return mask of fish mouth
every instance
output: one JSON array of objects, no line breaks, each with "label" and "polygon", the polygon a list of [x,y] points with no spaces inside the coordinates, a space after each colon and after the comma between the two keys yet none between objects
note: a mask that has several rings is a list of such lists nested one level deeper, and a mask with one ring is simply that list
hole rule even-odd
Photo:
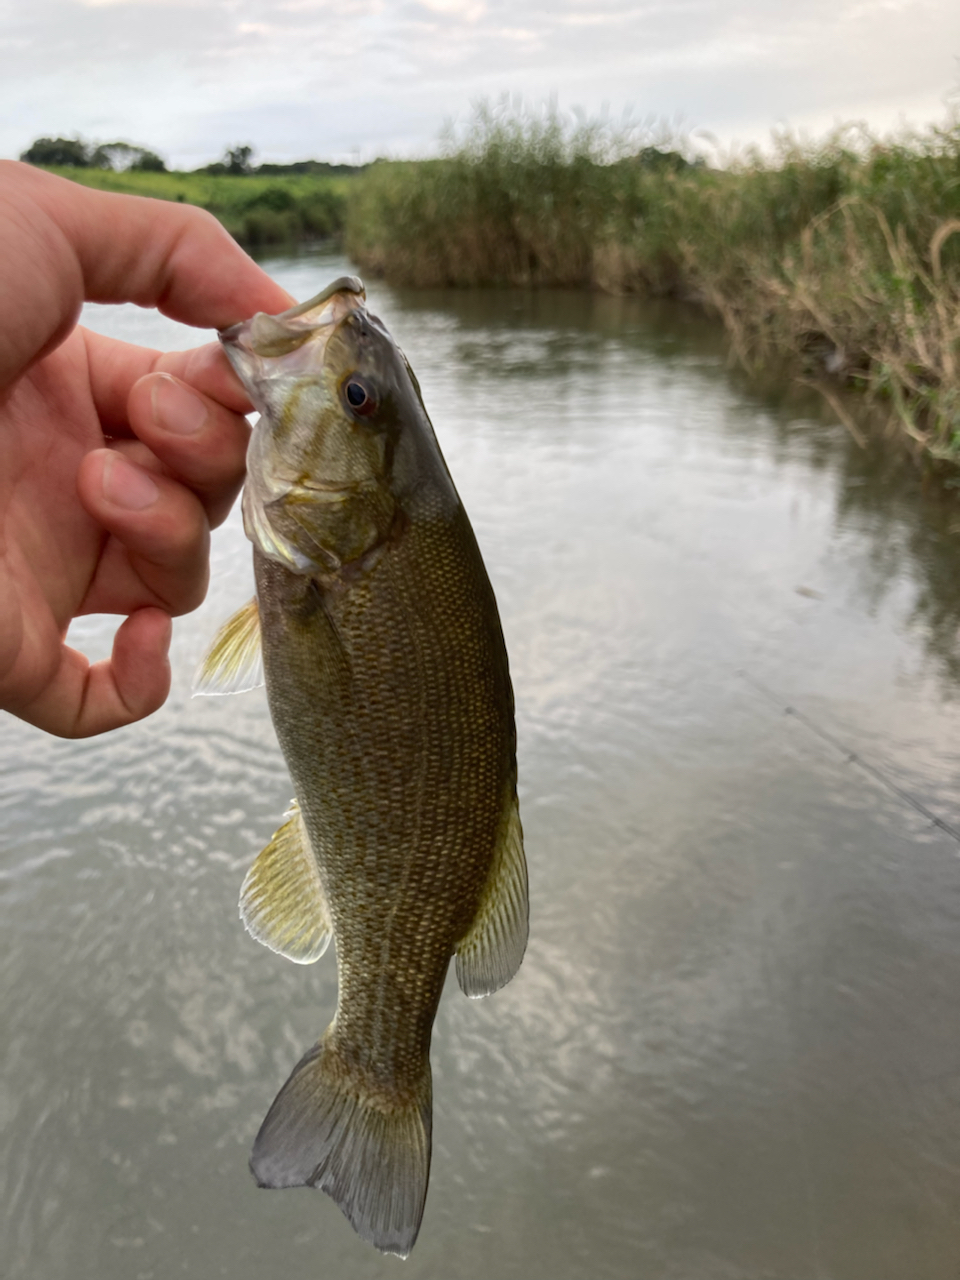
[{"label": "fish mouth", "polygon": [[327,482],[305,479],[301,477],[265,503],[265,508],[282,508],[292,503],[305,502],[313,504],[335,505],[343,503],[373,487],[362,481]]},{"label": "fish mouth", "polygon": [[219,331],[218,336],[228,358],[248,390],[257,383],[270,375],[268,362],[282,362],[283,373],[293,372],[300,361],[315,367],[322,359],[327,340],[345,317],[352,312],[365,309],[365,289],[359,278],[345,275],[334,281],[312,299],[275,315],[259,312],[249,319]]},{"label": "fish mouth", "polygon": [[307,483],[302,481],[297,484],[295,492],[308,494],[311,498],[324,502],[333,503],[342,502],[362,491],[365,487],[362,483],[350,482],[337,483],[312,481]]}]

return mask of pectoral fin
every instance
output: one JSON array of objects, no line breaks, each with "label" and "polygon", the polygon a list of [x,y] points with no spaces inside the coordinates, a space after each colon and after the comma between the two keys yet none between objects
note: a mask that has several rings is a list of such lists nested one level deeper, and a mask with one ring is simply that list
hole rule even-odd
[{"label": "pectoral fin", "polygon": [[528,934],[528,883],[517,797],[511,786],[501,823],[498,843],[489,878],[473,926],[456,948],[456,969],[460,986],[467,996],[474,998],[490,994],[510,981],[519,967],[525,950]]},{"label": "pectoral fin", "polygon": [[193,696],[228,694],[242,692],[258,687],[264,683],[262,660],[260,625],[257,601],[255,597],[225,622],[216,635],[205,657],[195,673],[193,685]]},{"label": "pectoral fin", "polygon": [[287,819],[258,856],[245,877],[241,890],[240,913],[248,932],[263,944],[297,963],[305,964],[315,962],[326,949],[333,933],[316,859],[313,854],[298,805],[295,799],[286,815]]}]

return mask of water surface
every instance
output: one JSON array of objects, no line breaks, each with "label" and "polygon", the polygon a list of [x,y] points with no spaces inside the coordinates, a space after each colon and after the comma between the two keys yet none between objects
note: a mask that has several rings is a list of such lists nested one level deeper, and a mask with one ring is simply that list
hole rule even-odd
[{"label": "water surface", "polygon": [[[960,1258],[960,873],[957,841],[890,787],[957,827],[960,510],[873,451],[861,452],[815,401],[782,389],[766,395],[729,373],[718,334],[694,312],[567,293],[405,293],[374,285],[369,296],[409,356],[498,593],[517,695],[522,804],[532,888],[532,942],[518,979],[490,1000],[469,1003],[449,981],[434,1035],[435,1157],[421,1240],[405,1265],[360,1243],[331,1201],[314,1192],[259,1193],[245,1166],[251,1140],[280,1083],[328,1021],[336,1001],[334,957],[299,968],[252,942],[236,918],[242,874],[276,826],[292,793],[262,695],[189,700],[191,672],[215,626],[252,593],[250,553],[236,512],[215,538],[212,590],[201,611],[176,623],[170,702],[146,723],[90,742],[63,743],[3,718],[0,867],[0,1275],[34,1280],[281,1276],[733,1280],[956,1280]],[[88,308],[92,328],[170,349],[197,340],[177,325],[136,309]],[[300,298],[349,268],[341,260],[300,257],[267,265]],[[113,621],[95,617],[75,624],[72,638],[96,658],[109,651]]]}]

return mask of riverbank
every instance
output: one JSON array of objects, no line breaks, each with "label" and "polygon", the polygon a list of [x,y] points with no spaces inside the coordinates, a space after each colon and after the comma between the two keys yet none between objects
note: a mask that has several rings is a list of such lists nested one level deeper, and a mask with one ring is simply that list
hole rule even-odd
[{"label": "riverbank", "polygon": [[438,161],[377,163],[349,189],[345,225],[346,249],[361,268],[397,283],[422,285],[560,285],[685,298],[704,306],[723,320],[738,359],[750,369],[777,358],[820,388],[855,436],[859,429],[834,392],[844,383],[862,389],[870,406],[884,405],[898,430],[929,456],[960,462],[960,121],[897,141],[882,141],[848,129],[815,144],[782,138],[773,157],[755,155],[718,169],[679,151],[644,146],[624,155],[622,143],[594,127],[566,133],[556,120],[483,112],[457,148]]},{"label": "riverbank", "polygon": [[212,212],[238,241],[250,250],[270,245],[293,245],[306,241],[329,240],[339,242],[343,235],[347,192],[353,177],[309,174],[247,175],[165,172],[119,172],[89,168],[57,166],[48,170],[97,189],[191,203]]},{"label": "riverbank", "polygon": [[469,131],[438,160],[377,162],[355,176],[142,173],[60,168],[59,173],[92,186],[196,203],[213,213],[248,248],[326,239],[341,243],[364,272],[412,286],[565,286],[683,298],[703,306],[723,321],[736,356],[751,371],[775,360],[817,386],[855,437],[861,429],[836,391],[856,387],[872,416],[878,406],[918,453],[960,464],[960,118],[896,140],[878,140],[857,129],[844,129],[817,143],[780,137],[773,153],[710,166],[683,143],[668,145],[590,124],[567,128],[557,116],[505,112],[481,107]]}]

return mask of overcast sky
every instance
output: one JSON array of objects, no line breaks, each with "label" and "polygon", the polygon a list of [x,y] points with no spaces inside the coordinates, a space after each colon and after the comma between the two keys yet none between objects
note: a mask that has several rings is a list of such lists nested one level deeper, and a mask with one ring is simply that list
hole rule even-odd
[{"label": "overcast sky", "polygon": [[373,158],[376,154],[419,155],[434,149],[444,120],[464,120],[476,99],[518,94],[534,106],[554,97],[561,108],[660,118],[714,134],[724,145],[765,140],[777,124],[819,133],[841,120],[863,119],[879,130],[945,118],[945,101],[960,88],[960,1],[948,0],[669,0],[644,4],[622,0],[216,0],[0,0],[0,155],[15,156],[39,135],[80,135],[98,141],[125,139],[158,150],[172,166],[193,167],[219,157],[227,145],[250,142],[260,160]]}]

